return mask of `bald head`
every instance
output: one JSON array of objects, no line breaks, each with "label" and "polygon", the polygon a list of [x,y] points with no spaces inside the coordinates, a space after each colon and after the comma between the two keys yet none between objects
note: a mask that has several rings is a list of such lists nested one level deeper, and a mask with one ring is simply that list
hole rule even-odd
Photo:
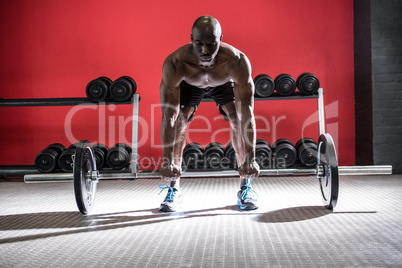
[{"label": "bald head", "polygon": [[192,32],[194,35],[194,31],[213,34],[216,36],[220,37],[222,34],[222,32],[220,24],[217,19],[211,16],[200,16],[194,23],[192,28]]}]

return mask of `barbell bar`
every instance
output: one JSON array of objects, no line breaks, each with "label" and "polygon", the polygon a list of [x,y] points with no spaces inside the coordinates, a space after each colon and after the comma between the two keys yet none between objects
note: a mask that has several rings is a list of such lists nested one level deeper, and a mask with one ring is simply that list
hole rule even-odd
[{"label": "barbell bar", "polygon": [[[377,165],[373,166],[338,166],[339,175],[387,175],[392,174],[392,165]],[[24,176],[25,183],[36,183],[59,182],[72,182],[74,177],[72,173],[54,173],[52,174],[28,174]],[[295,168],[291,169],[262,169],[260,172],[260,176],[268,176],[313,175],[317,175],[321,170],[317,170],[317,168],[304,168],[298,169]],[[160,177],[159,172],[148,172],[130,173],[101,173],[98,175],[100,180],[127,179],[156,178]],[[228,177],[237,176],[240,174],[235,170],[216,170],[214,171],[186,171],[182,173],[181,178],[212,177]]]}]

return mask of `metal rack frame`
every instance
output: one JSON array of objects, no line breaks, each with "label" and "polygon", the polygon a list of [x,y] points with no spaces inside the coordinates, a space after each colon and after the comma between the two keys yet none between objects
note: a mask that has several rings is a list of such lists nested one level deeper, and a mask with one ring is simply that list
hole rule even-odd
[{"label": "metal rack frame", "polygon": [[[87,98],[40,98],[18,99],[4,99],[0,98],[0,107],[32,107],[41,106],[45,107],[56,106],[70,106],[83,105],[87,106],[100,105],[122,105],[133,104],[134,100],[136,101],[136,105],[134,105],[134,110],[137,109],[137,119],[138,117],[138,104],[140,99],[138,94],[136,94],[129,101],[119,102],[112,100],[99,103],[92,102]],[[0,167],[0,176],[12,176],[30,174],[42,174],[36,169],[34,165],[5,165]],[[136,128],[138,129],[138,125]],[[138,118],[137,121],[138,124]]]}]

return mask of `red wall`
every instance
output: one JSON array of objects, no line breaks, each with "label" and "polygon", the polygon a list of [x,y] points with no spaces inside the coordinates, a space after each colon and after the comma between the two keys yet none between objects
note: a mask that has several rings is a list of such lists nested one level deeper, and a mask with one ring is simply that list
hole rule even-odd
[{"label": "red wall", "polygon": [[[165,57],[180,46],[190,41],[190,32],[193,21],[199,16],[207,14],[214,16],[220,21],[223,29],[223,41],[229,43],[246,53],[253,67],[253,77],[261,73],[267,73],[273,77],[285,72],[297,77],[300,73],[308,71],[313,73],[319,78],[325,93],[327,131],[335,137],[340,165],[353,165],[355,158],[354,142],[353,1],[347,0],[330,1],[316,0],[295,1],[291,0],[227,1],[138,1],[74,0],[30,1],[0,1],[0,76],[1,80],[0,97],[7,98],[85,97],[85,86],[91,80],[99,76],[107,76],[114,80],[123,75],[133,76],[138,85],[138,92],[142,99],[140,103],[140,164],[147,166],[152,157],[156,163],[161,155],[159,132],[160,128],[159,89],[162,63]],[[0,108],[0,165],[32,164],[37,153],[49,143],[60,142],[68,146],[74,140],[69,137],[69,128],[76,139],[87,139],[111,146],[120,141],[131,141],[131,105],[107,106],[89,106],[73,114],[77,107],[34,107]],[[286,137],[295,142],[303,136],[318,138],[317,107],[316,100],[255,102],[255,113],[257,117],[258,138],[264,138],[272,143],[278,138]],[[220,116],[213,103],[203,103],[197,113],[197,118],[189,126],[189,139],[206,145],[212,138],[225,144],[229,139],[229,125]],[[122,127],[118,120],[129,122]]]}]

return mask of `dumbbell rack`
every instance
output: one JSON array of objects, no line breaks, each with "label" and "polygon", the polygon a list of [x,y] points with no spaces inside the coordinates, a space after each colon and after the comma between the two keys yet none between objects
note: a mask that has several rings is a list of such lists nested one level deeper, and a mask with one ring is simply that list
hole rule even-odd
[{"label": "dumbbell rack", "polygon": [[[122,102],[112,101],[108,101],[101,104],[89,101],[88,98],[42,98],[20,99],[0,99],[0,107],[35,107],[44,106],[42,107],[51,106],[72,106],[81,105],[85,106],[100,105],[112,105],[110,104],[119,105],[124,105],[133,104],[135,101],[137,104],[133,106],[133,114],[137,113],[137,124],[138,122],[138,111],[139,95],[135,94],[131,100]],[[4,175],[8,176],[13,175],[38,174],[44,175],[37,170],[34,165],[20,165],[16,166],[12,165],[0,166],[0,175]],[[136,135],[134,138],[134,130],[133,132],[133,140],[138,138]]]},{"label": "dumbbell rack", "polygon": [[[140,98],[138,94],[134,94],[131,102],[133,106],[132,143],[132,153],[129,173],[121,173],[117,172],[105,174],[99,174],[99,179],[126,179],[149,178],[161,177],[158,172],[139,172],[137,164],[138,156],[138,135],[139,103]],[[319,88],[318,94],[310,96],[304,96],[297,93],[291,96],[285,97],[273,95],[267,98],[255,98],[255,101],[278,100],[292,100],[313,99],[317,99],[318,110],[319,130],[320,134],[325,133],[325,117],[324,110],[323,89]],[[388,165],[382,166],[342,166],[338,168],[340,175],[362,175],[385,174],[392,174],[392,166]],[[73,181],[73,173],[60,173],[58,174],[29,174],[24,177],[25,182],[54,182]],[[269,169],[261,170],[260,176],[285,175],[308,175],[317,174],[317,168],[295,168],[291,169]],[[184,171],[181,177],[207,177],[238,176],[238,172],[234,170],[224,170],[212,171]],[[214,100],[206,98],[202,102],[211,102]]]}]

